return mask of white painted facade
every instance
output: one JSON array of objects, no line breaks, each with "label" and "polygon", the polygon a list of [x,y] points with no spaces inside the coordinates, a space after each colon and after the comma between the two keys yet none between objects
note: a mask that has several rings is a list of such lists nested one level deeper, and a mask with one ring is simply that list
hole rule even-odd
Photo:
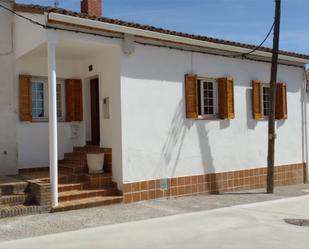
[{"label": "white painted facade", "polygon": [[[227,58],[211,55],[187,52],[169,49],[137,45],[133,55],[123,57],[121,77],[122,88],[123,145],[124,163],[123,168],[124,182],[130,182],[179,176],[196,175],[262,167],[267,167],[267,120],[255,121],[252,117],[251,81],[257,79],[268,83],[270,74],[270,63]],[[200,76],[217,78],[231,75],[234,79],[235,119],[227,120],[196,120],[186,119],[185,112],[184,77],[185,73],[194,73]],[[285,165],[303,162],[305,157],[303,148],[302,109],[301,95],[304,83],[304,69],[280,65],[278,72],[278,82],[286,82],[288,86],[288,119],[284,121],[277,121],[276,160],[276,165]]]},{"label": "white painted facade", "polygon": [[[0,174],[13,174],[17,173],[17,149],[16,126],[16,116],[15,114],[17,111],[15,103],[15,92],[17,91],[13,83],[14,82],[15,58],[13,44],[14,16],[0,8],[0,73],[1,77],[0,82]],[[7,7],[11,6],[7,3],[3,3]]]},{"label": "white painted facade", "polygon": [[[214,55],[141,45],[132,43],[132,33],[129,37],[129,43],[124,46],[121,38],[111,38],[62,31],[46,30],[21,19],[11,17],[15,24],[15,53],[7,67],[2,67],[2,63],[7,57],[0,55],[1,68],[7,80],[1,82],[1,96],[7,96],[7,103],[2,104],[3,99],[0,100],[1,117],[7,114],[10,118],[5,122],[0,117],[0,166],[3,160],[8,160],[7,167],[0,173],[5,173],[14,168],[16,169],[48,166],[49,160],[48,122],[20,122],[18,108],[18,75],[23,74],[44,77],[48,75],[46,42],[52,38],[56,43],[56,57],[57,79],[80,78],[83,82],[84,120],[78,123],[80,127],[80,134],[78,138],[70,138],[70,123],[58,121],[58,159],[62,159],[65,152],[71,152],[74,146],[84,146],[91,136],[90,95],[89,81],[95,77],[99,77],[100,95],[100,131],[101,137],[100,146],[113,149],[113,178],[121,189],[123,183],[147,180],[254,168],[266,166],[267,148],[267,120],[257,121],[252,119],[251,81],[257,79],[265,82],[269,81],[270,71],[270,63],[249,60],[235,59]],[[286,82],[288,87],[288,120],[277,122],[276,165],[283,165],[306,162],[307,158],[306,124],[307,116],[304,88],[304,71],[302,67],[279,65],[278,82]],[[235,120],[190,120],[185,117],[184,77],[185,73],[193,73],[206,77],[219,77],[230,76],[234,78]],[[107,96],[110,100],[110,119],[103,118],[103,100]],[[47,17],[42,15],[24,14],[43,23]],[[1,151],[10,146],[10,159],[5,159]],[[8,48],[9,40],[5,44],[0,42],[0,52]],[[5,15],[0,12],[0,26]],[[2,140],[4,133],[9,136],[8,140]],[[93,68],[92,72],[88,70],[90,64]]]}]

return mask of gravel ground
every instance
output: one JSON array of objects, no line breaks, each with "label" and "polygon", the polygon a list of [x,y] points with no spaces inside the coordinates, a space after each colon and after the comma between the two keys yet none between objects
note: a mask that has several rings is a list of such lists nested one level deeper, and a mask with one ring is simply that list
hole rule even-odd
[{"label": "gravel ground", "polygon": [[68,231],[78,230],[86,228],[133,221],[149,219],[159,217],[212,209],[237,205],[284,198],[309,194],[309,186],[304,184],[292,186],[282,187],[277,187],[274,194],[266,194],[264,189],[258,190],[234,193],[226,193],[218,195],[201,195],[186,197],[166,199],[154,200],[128,204],[120,204],[95,208],[78,210],[56,213],[52,213],[10,218],[0,219],[0,241],[12,240],[43,235]]}]

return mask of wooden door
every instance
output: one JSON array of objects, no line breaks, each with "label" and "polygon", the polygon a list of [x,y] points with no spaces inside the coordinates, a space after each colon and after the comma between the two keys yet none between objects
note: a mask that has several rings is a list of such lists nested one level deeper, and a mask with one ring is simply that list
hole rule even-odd
[{"label": "wooden door", "polygon": [[91,140],[92,145],[99,145],[100,143],[100,125],[99,96],[99,83],[98,79],[94,79],[90,81],[91,104],[91,126],[92,142]]}]

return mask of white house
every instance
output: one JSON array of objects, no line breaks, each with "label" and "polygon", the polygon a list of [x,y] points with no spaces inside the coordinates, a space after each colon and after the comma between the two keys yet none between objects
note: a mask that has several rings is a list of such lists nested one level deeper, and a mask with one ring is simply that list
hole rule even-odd
[{"label": "white house", "polygon": [[[30,168],[51,167],[53,206],[58,206],[57,176],[58,172],[58,160],[63,160],[76,147],[80,148],[88,144],[112,149],[112,177],[127,202],[163,197],[199,193],[264,187],[267,161],[267,117],[269,109],[269,88],[271,49],[263,47],[251,52],[256,46],[206,37],[175,32],[158,28],[101,17],[100,1],[82,0],[82,13],[42,6],[15,4],[10,1],[0,0],[0,76],[0,174],[10,174]],[[276,183],[280,185],[305,182],[307,174],[307,98],[305,76],[305,66],[309,61],[309,56],[292,52],[280,51],[279,60],[276,111]],[[85,152],[95,146],[87,146]]]}]

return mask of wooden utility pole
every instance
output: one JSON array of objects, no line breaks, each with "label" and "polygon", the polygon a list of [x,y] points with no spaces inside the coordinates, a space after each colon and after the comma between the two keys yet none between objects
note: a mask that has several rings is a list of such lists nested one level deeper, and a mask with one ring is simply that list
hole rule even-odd
[{"label": "wooden utility pole", "polygon": [[280,23],[281,0],[275,0],[275,16],[274,33],[273,40],[272,61],[271,66],[270,89],[270,109],[268,123],[268,154],[267,161],[268,165],[267,170],[267,193],[274,193],[274,178],[275,144],[276,135],[275,130],[275,121],[276,99],[276,93],[277,71],[278,57],[279,45]]}]

